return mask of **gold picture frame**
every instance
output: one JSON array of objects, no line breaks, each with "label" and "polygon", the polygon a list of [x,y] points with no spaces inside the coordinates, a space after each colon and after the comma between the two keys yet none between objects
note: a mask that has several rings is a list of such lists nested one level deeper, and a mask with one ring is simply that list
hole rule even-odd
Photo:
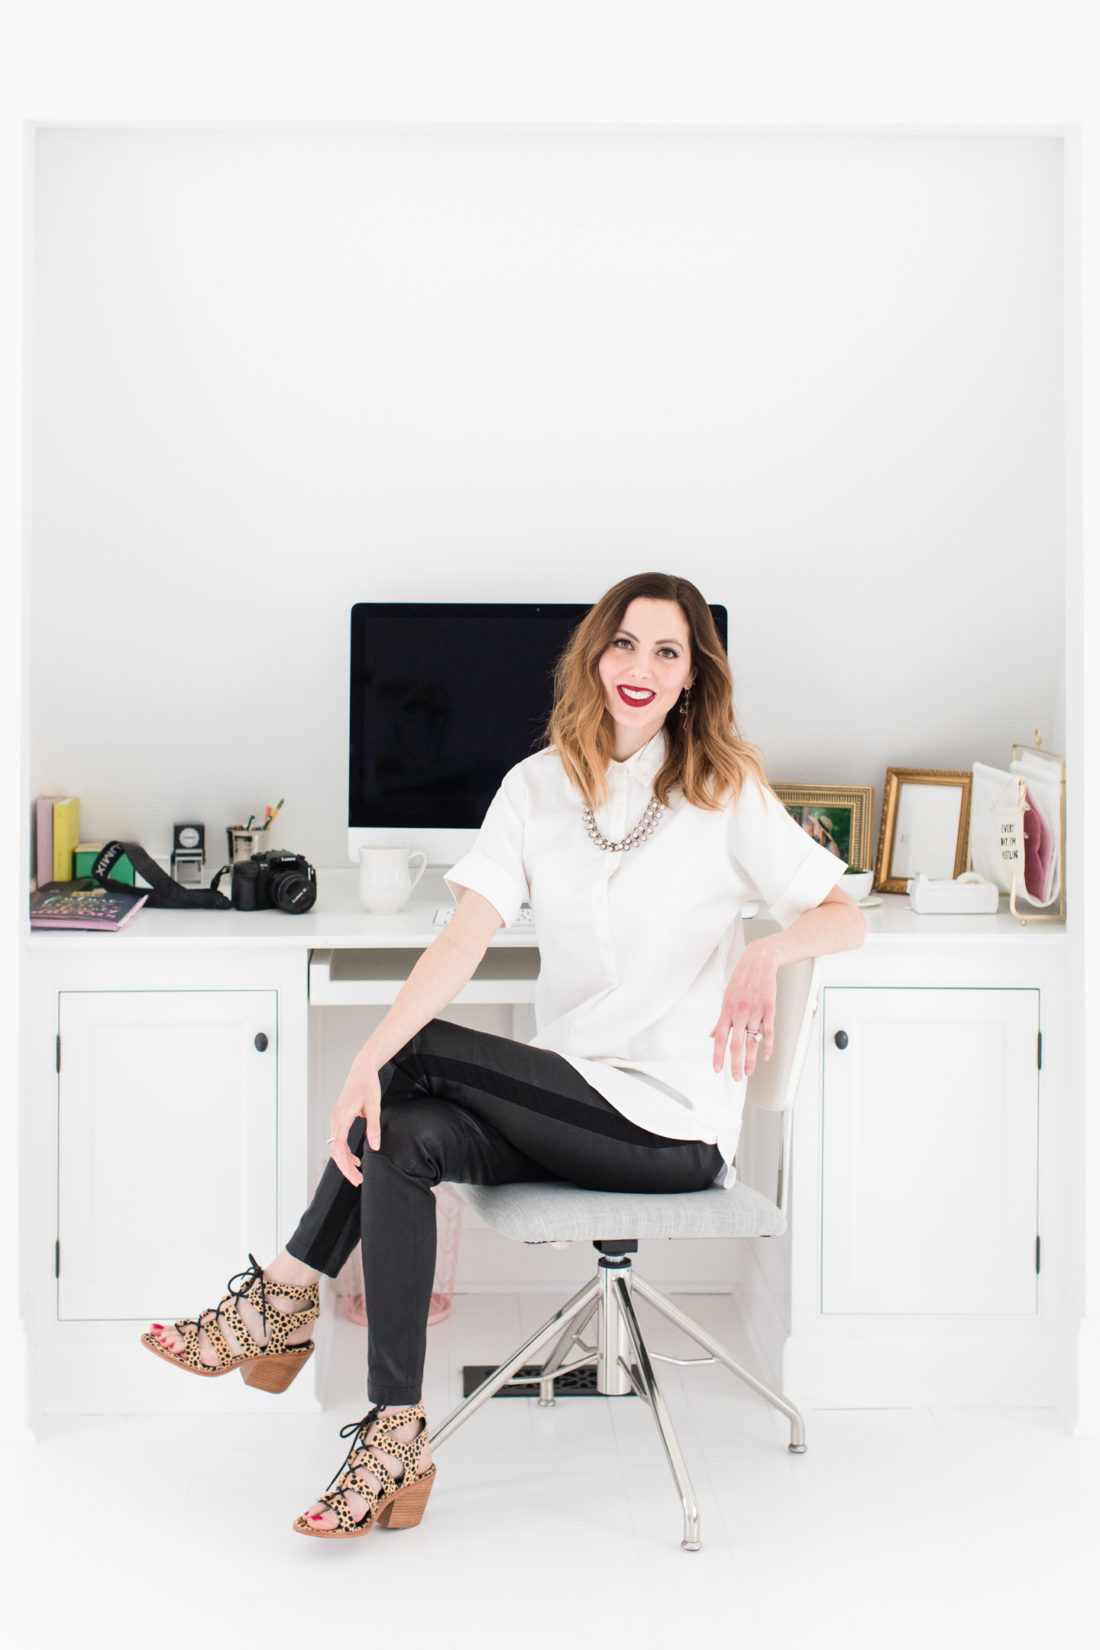
[{"label": "gold picture frame", "polygon": [[771,787],[796,822],[820,843],[847,863],[851,870],[872,868],[873,816],[874,787],[860,787],[795,784],[778,784]]},{"label": "gold picture frame", "polygon": [[933,879],[954,879],[967,868],[972,770],[934,770],[887,767],[875,867],[875,891],[905,894],[909,880],[920,872]]}]

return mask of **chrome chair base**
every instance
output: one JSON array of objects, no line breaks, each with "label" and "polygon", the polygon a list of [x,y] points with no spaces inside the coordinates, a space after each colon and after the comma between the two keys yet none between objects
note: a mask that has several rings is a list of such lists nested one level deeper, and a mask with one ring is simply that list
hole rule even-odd
[{"label": "chrome chair base", "polygon": [[[787,1417],[791,1425],[790,1452],[805,1453],[805,1430],[802,1416],[791,1403],[756,1379],[701,1327],[634,1272],[629,1254],[601,1254],[596,1275],[451,1412],[429,1438],[433,1451],[545,1349],[538,1379],[540,1407],[554,1406],[554,1377],[594,1362],[598,1392],[608,1396],[637,1395],[650,1406],[680,1499],[683,1519],[682,1547],[690,1552],[700,1548],[698,1507],[692,1483],[653,1368],[653,1360],[682,1364],[719,1362]],[[708,1356],[689,1359],[665,1358],[648,1350],[637,1319],[632,1298],[635,1292],[701,1347]],[[594,1344],[586,1344],[581,1337],[595,1318]],[[575,1347],[580,1355],[569,1358]]]}]

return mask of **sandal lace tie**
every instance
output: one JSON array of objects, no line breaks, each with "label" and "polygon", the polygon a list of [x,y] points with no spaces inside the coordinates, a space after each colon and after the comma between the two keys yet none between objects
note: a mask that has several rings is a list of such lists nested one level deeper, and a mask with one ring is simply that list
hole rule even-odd
[{"label": "sandal lace tie", "polygon": [[[362,1420],[350,1423],[340,1429],[340,1439],[351,1437],[352,1441],[344,1461],[326,1487],[326,1494],[349,1467],[353,1457],[360,1448],[368,1448],[366,1434],[379,1416],[379,1408],[374,1406]],[[359,1434],[363,1434],[361,1444]]]},{"label": "sandal lace tie", "polygon": [[[196,1319],[179,1319],[177,1326],[182,1330],[183,1326],[193,1324],[200,1332],[204,1327],[203,1319],[211,1313],[220,1326],[222,1312],[230,1299],[237,1305],[242,1297],[247,1297],[256,1283],[260,1284],[260,1315],[265,1334],[267,1333],[267,1312],[266,1289],[262,1266],[249,1251],[250,1266],[229,1279],[227,1286],[227,1293],[216,1308],[204,1309]],[[234,1287],[238,1280],[243,1280],[239,1289]]]}]

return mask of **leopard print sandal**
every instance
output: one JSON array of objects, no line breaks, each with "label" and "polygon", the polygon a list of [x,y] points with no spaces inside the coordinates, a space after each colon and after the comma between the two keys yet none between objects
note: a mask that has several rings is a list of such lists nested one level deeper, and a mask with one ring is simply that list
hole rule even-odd
[{"label": "leopard print sandal", "polygon": [[[149,1330],[141,1336],[142,1343],[159,1357],[194,1374],[215,1378],[239,1367],[245,1383],[269,1393],[283,1393],[315,1350],[313,1340],[289,1346],[288,1337],[295,1329],[317,1320],[319,1313],[319,1291],[317,1283],[303,1286],[265,1282],[261,1266],[250,1252],[250,1267],[229,1280],[227,1293],[216,1308],[203,1309],[195,1320],[178,1320],[174,1326],[185,1342],[183,1350],[171,1351],[160,1344]],[[261,1346],[252,1337],[242,1319],[237,1302],[244,1298],[260,1317],[268,1332],[268,1342]],[[267,1293],[306,1303],[296,1312],[283,1312],[267,1303]],[[204,1330],[219,1362],[214,1366],[203,1364],[200,1354],[200,1332]],[[242,1352],[233,1355],[223,1330],[223,1324],[232,1331]]]},{"label": "leopard print sandal", "polygon": [[[434,1481],[435,1463],[421,1471],[420,1461],[428,1438],[428,1426],[422,1402],[380,1417],[375,1407],[362,1420],[341,1428],[340,1438],[353,1438],[346,1459],[319,1500],[336,1514],[337,1528],[317,1528],[303,1515],[293,1521],[296,1533],[323,1538],[347,1539],[362,1536],[377,1525],[392,1529],[410,1528],[420,1523]],[[405,1467],[397,1479],[367,1446],[368,1434],[370,1445],[401,1461]],[[350,1490],[368,1503],[368,1510],[360,1521],[353,1520],[346,1498]],[[422,1425],[412,1442],[400,1442],[391,1434],[415,1419]],[[362,1474],[369,1473],[380,1482],[376,1491]]]}]

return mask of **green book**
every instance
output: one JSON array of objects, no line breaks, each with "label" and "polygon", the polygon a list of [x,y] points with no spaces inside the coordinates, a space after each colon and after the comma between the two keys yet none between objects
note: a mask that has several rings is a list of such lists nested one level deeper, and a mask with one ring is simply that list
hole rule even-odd
[{"label": "green book", "polygon": [[[91,878],[93,862],[103,850],[107,843],[79,843],[75,850],[73,864],[73,875],[74,879]],[[135,871],[127,855],[122,855],[114,864],[109,874],[111,879],[135,887]]]}]

